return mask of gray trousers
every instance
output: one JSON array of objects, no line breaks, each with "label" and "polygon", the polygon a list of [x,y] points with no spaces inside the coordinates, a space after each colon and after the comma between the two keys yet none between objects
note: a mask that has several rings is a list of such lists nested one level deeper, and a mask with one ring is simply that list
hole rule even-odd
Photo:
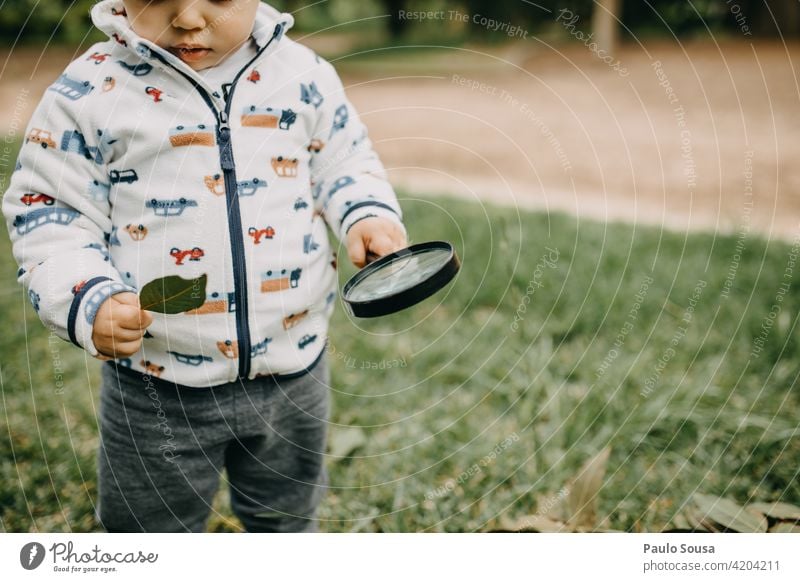
[{"label": "gray trousers", "polygon": [[270,377],[203,388],[181,386],[145,376],[133,377],[130,370],[118,371],[112,360],[103,364],[100,404],[100,445],[98,453],[98,500],[96,519],[108,532],[204,532],[224,467],[227,471],[231,508],[248,532],[317,531],[316,510],[329,483],[324,461],[326,430],[330,412],[329,373],[326,353],[305,375],[288,379]]}]

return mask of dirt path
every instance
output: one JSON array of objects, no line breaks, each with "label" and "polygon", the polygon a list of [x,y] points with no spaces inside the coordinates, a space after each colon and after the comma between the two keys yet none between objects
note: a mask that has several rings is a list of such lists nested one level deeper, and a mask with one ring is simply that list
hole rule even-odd
[{"label": "dirt path", "polygon": [[[395,185],[420,194],[439,193],[531,208],[567,211],[589,218],[645,222],[680,229],[718,229],[734,232],[744,229],[789,239],[800,233],[800,95],[794,63],[800,61],[799,44],[728,42],[718,47],[711,43],[677,45],[662,42],[627,46],[616,56],[629,74],[624,77],[577,44],[552,49],[533,43],[496,50],[491,54],[459,48],[423,59],[406,59],[398,50],[387,62],[341,64],[348,94],[360,112]],[[38,63],[38,51],[16,52],[0,75],[0,96],[7,105],[0,115],[0,130],[7,135],[15,117],[26,121],[35,101],[73,55],[52,50]]]}]

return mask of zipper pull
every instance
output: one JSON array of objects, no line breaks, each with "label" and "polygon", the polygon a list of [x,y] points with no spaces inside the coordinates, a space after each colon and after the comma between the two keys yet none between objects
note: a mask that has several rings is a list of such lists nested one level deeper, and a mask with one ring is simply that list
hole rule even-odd
[{"label": "zipper pull", "polygon": [[230,128],[227,122],[227,115],[224,111],[220,113],[220,123],[218,132],[219,134],[219,141],[221,148],[221,153],[220,157],[221,163],[222,170],[233,170],[234,168],[232,148],[230,138]]}]

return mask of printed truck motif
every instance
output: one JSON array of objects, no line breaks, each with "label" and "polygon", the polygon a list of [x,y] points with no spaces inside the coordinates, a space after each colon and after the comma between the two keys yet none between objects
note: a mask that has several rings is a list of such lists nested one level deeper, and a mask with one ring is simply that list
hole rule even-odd
[{"label": "printed truck motif", "polygon": [[268,227],[261,229],[254,227],[249,227],[248,233],[253,239],[254,244],[260,244],[262,237],[266,239],[272,239],[275,235],[275,231],[273,227],[269,226]]},{"label": "printed truck motif", "polygon": [[[237,192],[240,197],[253,196],[259,189],[267,187],[267,183],[266,180],[258,178],[253,178],[253,179],[237,182]],[[223,194],[224,192],[224,182],[223,184]]]},{"label": "printed truck motif", "polygon": [[199,315],[217,313],[231,313],[235,312],[235,293],[233,292],[222,294],[218,292],[213,292],[207,295],[206,300],[200,307],[185,312],[186,314],[195,315]]},{"label": "printed truck motif", "polygon": [[55,203],[55,199],[45,194],[37,193],[27,193],[20,197],[21,202],[27,206],[37,203],[43,203],[44,205],[51,206]]},{"label": "printed truck motif", "polygon": [[262,293],[275,292],[291,288],[297,288],[302,271],[300,267],[289,272],[285,269],[278,271],[269,270],[265,272],[261,273],[261,285],[260,289]]},{"label": "printed truck motif", "polygon": [[179,353],[168,349],[167,353],[173,355],[178,362],[181,363],[192,366],[198,366],[204,362],[212,362],[213,360],[211,357],[200,354],[196,355],[192,355]]},{"label": "printed truck motif", "polygon": [[297,158],[291,159],[287,159],[282,156],[278,156],[277,158],[272,158],[271,163],[273,169],[278,177],[285,178],[290,178],[298,176],[298,169],[299,161]]},{"label": "printed truck motif", "polygon": [[156,216],[180,216],[187,207],[197,207],[198,205],[197,201],[188,199],[182,197],[178,199],[166,200],[151,199],[144,204],[148,208],[152,208]]},{"label": "printed truck motif", "polygon": [[243,107],[241,117],[241,125],[245,127],[256,127],[274,129],[289,130],[296,121],[297,117],[296,113],[290,109],[274,109],[271,107],[259,107],[252,105]]},{"label": "printed truck motif", "polygon": [[190,146],[195,145],[212,147],[216,145],[216,141],[214,133],[204,124],[193,126],[185,126],[181,125],[169,130],[169,139],[172,146],[177,147]]},{"label": "printed truck motif", "polygon": [[124,170],[111,170],[109,173],[109,179],[112,184],[122,183],[126,183],[131,184],[138,181],[138,176],[135,170],[131,169]]},{"label": "printed truck motif", "polygon": [[300,100],[304,103],[311,105],[316,109],[323,103],[324,99],[319,92],[315,83],[311,81],[310,85],[301,84],[301,95]]},{"label": "printed truck motif", "polygon": [[175,265],[184,265],[183,260],[188,257],[188,261],[200,261],[204,254],[203,248],[195,247],[191,249],[182,250],[174,246],[169,253],[176,261]]},{"label": "printed truck motif", "polygon": [[51,208],[41,208],[15,217],[13,224],[18,234],[23,235],[36,229],[46,224],[54,223],[52,224],[68,225],[79,216],[79,212],[73,209],[55,207]]}]

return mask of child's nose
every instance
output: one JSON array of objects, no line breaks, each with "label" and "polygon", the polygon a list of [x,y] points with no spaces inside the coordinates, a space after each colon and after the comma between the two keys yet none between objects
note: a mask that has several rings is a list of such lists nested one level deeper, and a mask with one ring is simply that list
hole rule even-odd
[{"label": "child's nose", "polygon": [[183,0],[176,3],[175,13],[172,20],[173,27],[187,30],[202,29],[206,27],[206,22],[201,9],[202,2],[198,2],[198,0]]}]

